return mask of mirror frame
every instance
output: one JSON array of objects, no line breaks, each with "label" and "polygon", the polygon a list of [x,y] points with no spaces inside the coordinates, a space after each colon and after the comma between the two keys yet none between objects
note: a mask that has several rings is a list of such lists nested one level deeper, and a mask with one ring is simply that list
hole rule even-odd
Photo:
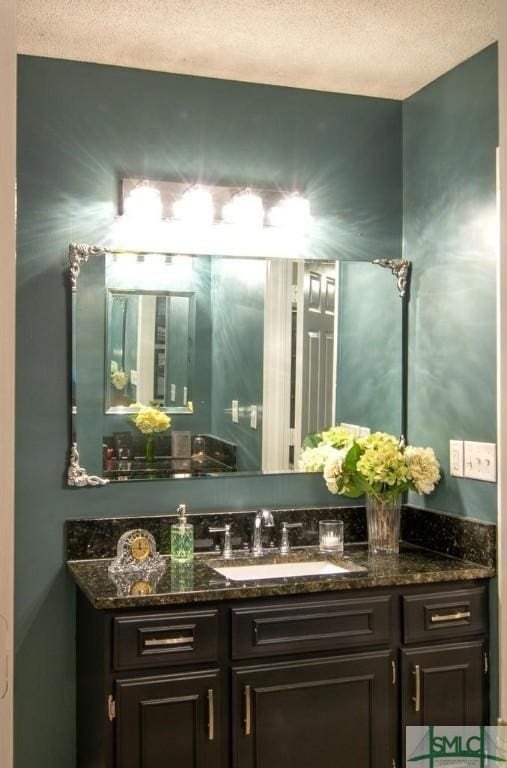
[{"label": "mirror frame", "polygon": [[[88,475],[86,469],[80,465],[80,458],[77,437],[76,362],[76,318],[78,281],[82,265],[95,255],[118,255],[122,254],[149,255],[155,252],[135,249],[118,249],[80,243],[70,243],[68,252],[71,299],[71,387],[70,395],[71,407],[71,442],[67,472],[67,485],[74,488],[91,487],[102,487],[110,484],[111,480],[95,475]],[[404,259],[374,259],[371,263],[390,270],[395,278],[399,295],[402,301],[402,323],[401,412],[401,437],[405,440],[407,421],[407,363],[408,341],[408,306],[412,263]],[[227,477],[243,477],[244,473],[227,474]]]}]

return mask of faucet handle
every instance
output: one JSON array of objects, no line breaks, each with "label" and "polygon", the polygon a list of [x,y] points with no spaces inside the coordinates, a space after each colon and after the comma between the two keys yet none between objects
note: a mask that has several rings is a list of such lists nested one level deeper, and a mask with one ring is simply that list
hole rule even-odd
[{"label": "faucet handle", "polygon": [[291,523],[283,522],[282,525],[282,532],[280,548],[280,555],[288,555],[290,551],[289,534],[289,529],[298,528],[302,528],[302,523],[300,522]]},{"label": "faucet handle", "polygon": [[232,557],[231,525],[232,524],[226,524],[221,527],[209,527],[208,529],[209,533],[224,533],[224,540],[223,555],[224,559],[231,559]]},{"label": "faucet handle", "polygon": [[259,508],[257,511],[256,517],[261,519],[265,527],[274,527],[274,518],[271,510],[266,508]]}]

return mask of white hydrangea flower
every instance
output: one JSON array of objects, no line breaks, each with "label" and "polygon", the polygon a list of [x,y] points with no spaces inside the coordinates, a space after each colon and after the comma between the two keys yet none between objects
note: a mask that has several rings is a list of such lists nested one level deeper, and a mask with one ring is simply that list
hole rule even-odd
[{"label": "white hydrangea flower", "polygon": [[414,487],[417,492],[421,494],[428,494],[432,492],[440,479],[440,469],[438,461],[432,448],[422,448],[411,446],[407,446],[404,455],[408,470]]},{"label": "white hydrangea flower", "polygon": [[338,482],[343,476],[343,464],[348,451],[348,449],[343,449],[339,450],[331,448],[328,456],[324,464],[323,475],[329,491],[334,494],[338,493]]},{"label": "white hydrangea flower", "polygon": [[301,453],[299,464],[300,470],[306,472],[322,472],[326,461],[331,452],[335,450],[331,446],[320,443],[317,447],[307,448]]}]

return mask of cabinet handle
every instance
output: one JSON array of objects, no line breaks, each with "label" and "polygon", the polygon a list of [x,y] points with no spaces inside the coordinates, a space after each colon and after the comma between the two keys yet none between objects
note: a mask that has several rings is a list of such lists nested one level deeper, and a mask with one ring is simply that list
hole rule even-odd
[{"label": "cabinet handle", "polygon": [[251,689],[250,685],[246,685],[244,689],[245,709],[245,716],[244,720],[245,730],[245,735],[250,737],[251,733]]},{"label": "cabinet handle", "polygon": [[414,709],[416,713],[420,711],[421,698],[420,693],[421,695],[421,688],[420,667],[419,665],[415,665],[413,673],[415,677],[415,695],[412,699],[414,703]]},{"label": "cabinet handle", "polygon": [[214,738],[214,693],[213,689],[209,689],[208,692],[208,740],[213,742]]},{"label": "cabinet handle", "polygon": [[188,645],[193,643],[193,636],[178,636],[180,637],[168,638],[148,638],[144,640],[145,647],[161,647],[181,645]]},{"label": "cabinet handle", "polygon": [[432,614],[429,621],[433,623],[437,622],[452,621],[461,619],[470,618],[471,614],[470,611],[462,611],[460,612],[455,612],[455,613],[440,615],[442,614]]}]

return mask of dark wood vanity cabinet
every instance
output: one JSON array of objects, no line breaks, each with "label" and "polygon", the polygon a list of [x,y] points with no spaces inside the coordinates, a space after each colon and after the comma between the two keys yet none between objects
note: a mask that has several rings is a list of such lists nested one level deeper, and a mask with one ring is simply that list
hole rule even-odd
[{"label": "dark wood vanity cabinet", "polygon": [[255,667],[234,668],[232,675],[232,734],[233,765],[239,768],[306,768],[313,765],[323,768],[335,768],[339,766],[390,767],[393,753],[392,724],[394,717],[394,700],[391,682],[391,655],[390,650],[329,658],[273,663]]},{"label": "dark wood vanity cabinet", "polygon": [[167,768],[169,756],[174,755],[178,768],[221,768],[220,735],[217,729],[217,709],[220,704],[220,672],[216,670],[190,672],[117,680],[114,687],[115,695],[115,765],[127,768]]},{"label": "dark wood vanity cabinet", "polygon": [[403,765],[405,725],[479,724],[488,722],[487,628],[487,583],[479,581],[285,596],[209,604],[102,612],[93,609],[81,593],[78,602],[78,768],[240,768],[390,768]]},{"label": "dark wood vanity cabinet", "polygon": [[487,658],[485,644],[481,640],[422,648],[404,649],[401,653],[402,708],[402,726],[415,725],[437,725],[441,726],[474,725],[484,723],[486,712],[486,686]]}]

